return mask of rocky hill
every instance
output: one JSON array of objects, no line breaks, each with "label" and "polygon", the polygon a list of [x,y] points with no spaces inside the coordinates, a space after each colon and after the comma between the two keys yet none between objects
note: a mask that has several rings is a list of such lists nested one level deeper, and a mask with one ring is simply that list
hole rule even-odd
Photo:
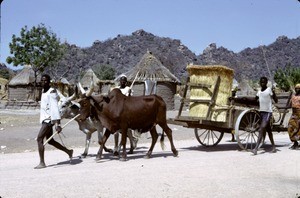
[{"label": "rocky hill", "polygon": [[[156,36],[143,30],[138,30],[129,35],[118,35],[117,37],[103,41],[95,41],[91,47],[83,48],[66,43],[66,54],[59,64],[61,67],[59,73],[64,73],[68,67],[69,71],[65,77],[77,80],[84,71],[89,68],[93,68],[98,65],[110,65],[115,68],[116,76],[129,70],[136,65],[141,58],[147,51],[151,51],[153,55],[159,59],[162,63],[165,66],[180,79],[184,81],[187,75],[186,68],[187,64],[211,65],[225,65],[235,70],[235,78],[238,80],[244,78],[256,80],[262,75],[269,76],[266,64],[266,61],[272,74],[279,68],[283,68],[288,64],[299,67],[300,65],[300,37],[294,39],[290,39],[284,36],[279,36],[275,42],[267,46],[259,46],[256,48],[247,48],[238,53],[229,50],[224,47],[218,47],[213,42],[204,50],[202,54],[196,55],[178,40],[169,38]],[[262,52],[265,52],[265,59]]]}]

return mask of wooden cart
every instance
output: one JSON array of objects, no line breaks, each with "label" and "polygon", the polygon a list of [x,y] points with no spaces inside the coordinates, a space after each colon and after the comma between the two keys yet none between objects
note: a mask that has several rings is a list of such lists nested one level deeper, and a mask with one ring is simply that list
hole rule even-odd
[{"label": "wooden cart", "polygon": [[[221,140],[225,132],[233,134],[240,148],[244,150],[254,149],[256,145],[258,137],[258,131],[260,124],[260,115],[257,106],[249,104],[246,106],[232,100],[230,102],[228,98],[228,105],[222,107],[218,107],[215,105],[217,93],[220,85],[220,76],[218,76],[211,94],[211,99],[207,100],[191,99],[187,98],[187,93],[191,86],[203,89],[207,89],[214,85],[190,83],[190,78],[188,77],[185,87],[178,114],[175,118],[168,119],[168,123],[171,124],[178,125],[189,128],[194,128],[195,135],[200,144],[208,147],[217,145]],[[273,125],[273,131],[285,131],[288,129],[284,126],[284,122],[288,109],[288,104],[292,94],[292,92],[278,97],[279,101],[278,105],[274,107],[273,113],[274,117],[272,127]],[[196,103],[208,104],[208,109],[206,117],[192,117],[188,115],[184,115],[183,108],[187,104]],[[212,121],[212,112],[221,109],[226,111],[226,121]]]}]

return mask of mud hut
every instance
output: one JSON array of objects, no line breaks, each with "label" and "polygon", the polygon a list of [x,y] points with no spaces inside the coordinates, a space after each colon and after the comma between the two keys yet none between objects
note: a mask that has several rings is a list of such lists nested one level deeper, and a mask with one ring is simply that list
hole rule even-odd
[{"label": "mud hut", "polygon": [[7,88],[8,80],[4,78],[1,78],[0,76],[0,99],[2,99],[6,97],[7,95]]},{"label": "mud hut", "polygon": [[[136,77],[133,87],[133,95],[138,95],[157,94],[163,98],[167,105],[167,109],[170,110],[174,109],[174,97],[176,93],[176,87],[180,82],[177,77],[170,72],[152,53],[148,51],[141,59],[136,66],[129,71],[125,73],[129,82],[132,83]],[[115,81],[119,80],[120,76],[118,76]]]},{"label": "mud hut", "polygon": [[100,92],[99,84],[100,80],[99,79],[91,68],[87,70],[86,70],[85,74],[83,76],[80,81],[81,84],[84,89],[88,89],[91,85],[91,82],[93,82],[94,86],[94,91],[98,93]]},{"label": "mud hut", "polygon": [[[30,65],[25,65],[21,72],[19,73],[10,80],[8,84],[8,99],[10,100],[25,101],[37,101],[38,99],[39,94],[38,88],[34,89],[35,77],[34,71]],[[36,80],[38,84],[39,81],[40,83],[40,77],[39,75]]]}]

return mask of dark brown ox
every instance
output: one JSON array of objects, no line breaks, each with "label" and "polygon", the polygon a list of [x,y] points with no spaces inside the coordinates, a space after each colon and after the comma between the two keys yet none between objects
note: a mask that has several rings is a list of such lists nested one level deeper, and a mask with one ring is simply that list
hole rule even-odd
[{"label": "dark brown ox", "polygon": [[[111,133],[114,133],[121,129],[122,135],[122,141],[123,151],[120,160],[125,161],[126,159],[126,136],[128,128],[139,130],[141,132],[146,132],[150,130],[152,141],[150,148],[145,157],[149,159],[151,155],[156,142],[158,138],[158,134],[156,130],[156,123],[160,126],[166,134],[170,142],[172,151],[175,157],[179,154],[175,147],[173,142],[172,131],[167,125],[166,116],[166,105],[164,101],[161,97],[156,95],[142,96],[124,96],[119,89],[114,89],[106,96],[88,96],[80,101],[81,109],[79,119],[84,120],[90,116],[92,107],[95,107],[97,115],[103,125],[106,129],[102,142],[100,144],[100,148],[97,155],[97,160],[101,159],[104,144]],[[164,139],[164,135],[162,133],[161,142],[162,143]]]}]

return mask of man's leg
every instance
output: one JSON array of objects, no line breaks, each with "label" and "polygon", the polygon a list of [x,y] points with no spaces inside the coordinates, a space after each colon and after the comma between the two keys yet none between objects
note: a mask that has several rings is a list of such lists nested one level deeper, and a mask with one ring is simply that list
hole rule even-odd
[{"label": "man's leg", "polygon": [[275,142],[274,142],[272,130],[270,121],[269,124],[268,124],[266,129],[268,133],[269,139],[272,145],[272,151],[270,152],[276,152]]},{"label": "man's leg", "polygon": [[268,123],[269,122],[267,122],[263,120],[262,121],[262,122],[259,129],[259,134],[258,138],[257,143],[253,151],[253,154],[256,155],[257,153],[257,151],[259,147],[263,142],[264,136],[265,138],[266,131],[266,127]]},{"label": "man's leg", "polygon": [[40,159],[40,161],[39,165],[35,167],[35,169],[39,169],[44,168],[46,167],[44,159],[44,148],[43,141],[47,134],[50,133],[51,133],[52,127],[48,127],[50,126],[45,123],[42,123],[42,126],[37,137],[38,150]]},{"label": "man's leg", "polygon": [[[66,148],[66,147],[62,145],[58,142],[56,141],[52,138],[48,143],[49,144],[60,150],[61,150],[67,153],[68,154],[70,159],[72,159],[73,154],[73,150],[71,148],[70,150]],[[53,133],[52,124],[51,126],[51,133],[48,133],[46,136],[47,139],[50,138]]]}]

